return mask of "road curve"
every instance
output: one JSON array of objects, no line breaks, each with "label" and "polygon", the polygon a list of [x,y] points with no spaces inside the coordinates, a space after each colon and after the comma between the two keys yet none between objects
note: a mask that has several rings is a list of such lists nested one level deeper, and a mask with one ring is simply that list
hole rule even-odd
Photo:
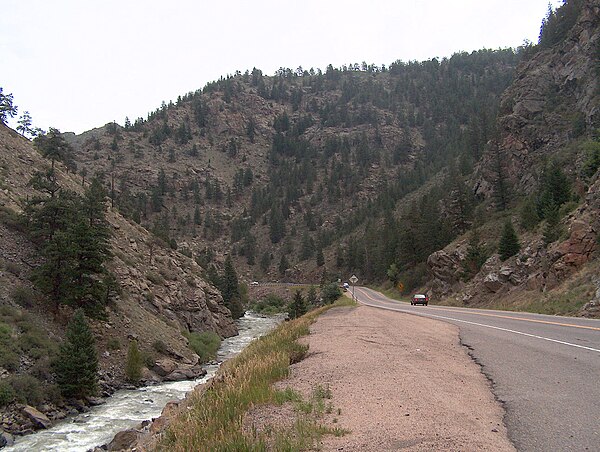
[{"label": "road curve", "polygon": [[363,305],[428,317],[455,324],[461,329],[461,340],[492,382],[495,395],[504,403],[509,436],[519,451],[600,451],[600,320],[543,315],[527,313],[438,306],[416,306],[390,299],[380,293],[364,287],[354,287],[354,296]]}]

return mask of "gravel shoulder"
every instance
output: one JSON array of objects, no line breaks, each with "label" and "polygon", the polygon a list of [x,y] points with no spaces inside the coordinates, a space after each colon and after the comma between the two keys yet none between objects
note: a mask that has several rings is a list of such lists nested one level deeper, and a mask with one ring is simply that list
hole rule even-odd
[{"label": "gravel shoulder", "polygon": [[503,422],[504,410],[492,394],[489,382],[460,344],[458,327],[441,322],[412,315],[386,311],[364,306],[353,308],[334,308],[319,317],[311,328],[311,334],[303,339],[310,347],[306,359],[292,366],[290,377],[277,386],[292,387],[308,397],[317,385],[331,389],[333,409],[324,419],[324,424],[350,430],[348,434],[341,437],[325,436],[321,448],[325,451],[387,451],[396,450],[421,451],[427,450],[468,451],[514,451]]}]

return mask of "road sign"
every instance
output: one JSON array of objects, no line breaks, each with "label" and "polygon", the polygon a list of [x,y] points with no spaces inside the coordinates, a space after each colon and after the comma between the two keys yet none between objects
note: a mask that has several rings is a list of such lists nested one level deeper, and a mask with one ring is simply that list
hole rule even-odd
[{"label": "road sign", "polygon": [[358,279],[356,275],[352,275],[349,280],[353,284],[357,284],[355,283],[359,280]]},{"label": "road sign", "polygon": [[402,292],[404,289],[404,284],[401,282],[400,281],[397,285],[397,287],[398,291]]}]

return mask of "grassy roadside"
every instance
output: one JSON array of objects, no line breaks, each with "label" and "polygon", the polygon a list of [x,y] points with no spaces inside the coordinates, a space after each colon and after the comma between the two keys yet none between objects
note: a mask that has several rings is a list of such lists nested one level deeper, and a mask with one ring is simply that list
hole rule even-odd
[{"label": "grassy roadside", "polygon": [[[290,365],[303,359],[308,350],[308,346],[298,343],[297,339],[308,334],[310,325],[322,313],[333,307],[354,306],[353,301],[344,296],[334,304],[316,309],[297,319],[283,324],[267,335],[251,343],[243,352],[223,365],[217,375],[204,391],[194,392],[190,397],[187,409],[172,421],[156,450],[173,451],[208,450],[213,451],[261,451],[266,450],[293,451],[313,448],[323,434],[343,435],[343,430],[321,426],[318,420],[328,405],[324,401],[330,393],[327,389],[316,387],[310,400],[302,400],[301,395],[290,389],[278,390],[273,388],[273,383],[288,377]],[[282,405],[287,402],[293,403],[296,420],[289,426],[274,426],[264,431],[258,431],[245,427],[243,422],[245,413],[254,406],[267,404]]]}]

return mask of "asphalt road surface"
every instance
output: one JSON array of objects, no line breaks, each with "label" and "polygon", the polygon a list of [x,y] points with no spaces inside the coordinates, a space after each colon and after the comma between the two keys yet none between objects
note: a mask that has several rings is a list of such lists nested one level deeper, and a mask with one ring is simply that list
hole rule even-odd
[{"label": "asphalt road surface", "polygon": [[415,306],[390,299],[380,293],[364,287],[354,287],[354,293],[360,304],[428,317],[454,324],[460,328],[461,340],[492,382],[495,395],[504,405],[507,413],[505,420],[510,438],[519,451],[600,451],[600,320],[532,314],[528,313],[434,306]]}]

